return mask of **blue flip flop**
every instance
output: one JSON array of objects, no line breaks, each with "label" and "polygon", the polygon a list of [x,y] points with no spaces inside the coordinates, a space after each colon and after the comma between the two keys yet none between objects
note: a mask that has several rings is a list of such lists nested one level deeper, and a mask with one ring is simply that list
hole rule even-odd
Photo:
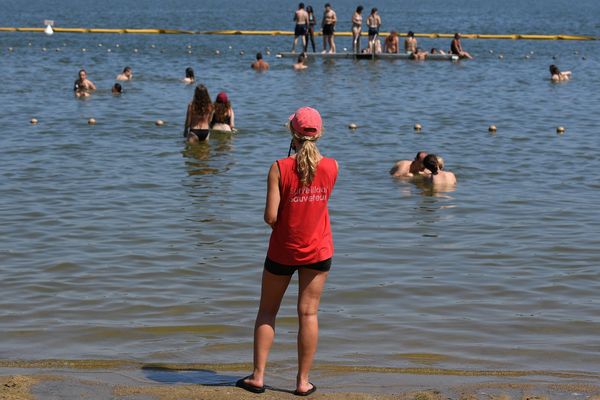
[{"label": "blue flip flop", "polygon": [[317,388],[313,383],[309,382],[312,386],[312,388],[308,390],[303,392],[296,390],[293,393],[294,395],[299,396],[308,396],[313,393],[316,392]]},{"label": "blue flip flop", "polygon": [[265,388],[264,386],[260,387],[252,385],[244,381],[250,377],[251,376],[248,376],[238,380],[236,383],[236,387],[238,387],[253,393],[259,394],[265,392]]}]

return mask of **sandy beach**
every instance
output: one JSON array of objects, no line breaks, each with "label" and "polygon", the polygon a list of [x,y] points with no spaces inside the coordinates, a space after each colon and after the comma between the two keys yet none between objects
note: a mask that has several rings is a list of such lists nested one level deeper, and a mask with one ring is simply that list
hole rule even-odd
[{"label": "sandy beach", "polygon": [[[49,360],[36,362],[3,362],[0,368],[0,400],[61,399],[155,399],[164,400],[187,399],[293,399],[293,371],[279,371],[271,377],[265,394],[256,395],[235,387],[234,382],[246,372],[245,365],[224,365],[220,366],[194,365],[140,364],[115,361],[76,361]],[[600,385],[593,383],[596,377],[579,373],[570,375],[563,373],[543,375],[541,371],[495,371],[409,370],[402,372],[380,369],[370,371],[334,371],[328,367],[316,367],[312,379],[320,389],[309,398],[322,399],[378,399],[421,400],[456,399],[464,400],[487,399],[501,400],[568,399],[600,400]]]}]

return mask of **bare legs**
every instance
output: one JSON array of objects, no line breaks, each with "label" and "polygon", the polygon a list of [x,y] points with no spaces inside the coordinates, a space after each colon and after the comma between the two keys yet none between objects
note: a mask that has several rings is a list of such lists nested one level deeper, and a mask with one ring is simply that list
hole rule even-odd
[{"label": "bare legs", "polygon": [[[318,321],[317,314],[321,295],[328,273],[309,269],[299,269],[299,277],[298,314],[299,320],[298,343],[298,370],[296,390],[304,392],[312,387],[308,380],[310,371],[317,348],[318,338]],[[263,273],[260,305],[255,325],[254,340],[254,365],[253,374],[245,381],[249,384],[261,388],[264,384],[264,377],[268,356],[275,334],[275,319],[280,307],[283,296],[292,277],[276,275],[264,270]]]},{"label": "bare legs", "polygon": [[353,52],[356,53],[360,53],[360,45],[361,29],[359,28],[354,28],[352,29],[353,39]]},{"label": "bare legs", "polygon": [[[302,39],[302,46],[304,50],[305,51],[307,44],[307,39],[306,35],[301,35]],[[291,51],[293,54],[295,51],[295,49],[298,39],[301,36],[295,36],[293,41],[293,45]]]}]

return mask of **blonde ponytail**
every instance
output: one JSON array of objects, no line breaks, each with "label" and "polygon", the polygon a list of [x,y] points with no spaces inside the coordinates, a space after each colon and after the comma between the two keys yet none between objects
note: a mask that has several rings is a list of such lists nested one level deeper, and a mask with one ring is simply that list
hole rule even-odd
[{"label": "blonde ponytail", "polygon": [[297,171],[299,175],[302,185],[306,186],[311,184],[316,174],[318,163],[321,157],[319,150],[316,145],[316,141],[319,137],[301,137],[294,135],[296,139],[300,142],[300,148],[297,152],[296,157]]}]

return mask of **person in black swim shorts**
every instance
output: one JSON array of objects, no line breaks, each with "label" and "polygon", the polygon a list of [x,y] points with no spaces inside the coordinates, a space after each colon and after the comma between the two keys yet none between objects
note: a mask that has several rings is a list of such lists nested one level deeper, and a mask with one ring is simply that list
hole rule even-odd
[{"label": "person in black swim shorts", "polygon": [[322,23],[323,45],[323,53],[327,52],[327,45],[329,45],[329,53],[335,53],[336,49],[334,41],[334,36],[335,26],[337,21],[337,17],[335,12],[328,2],[325,6],[325,11],[323,17]]}]

